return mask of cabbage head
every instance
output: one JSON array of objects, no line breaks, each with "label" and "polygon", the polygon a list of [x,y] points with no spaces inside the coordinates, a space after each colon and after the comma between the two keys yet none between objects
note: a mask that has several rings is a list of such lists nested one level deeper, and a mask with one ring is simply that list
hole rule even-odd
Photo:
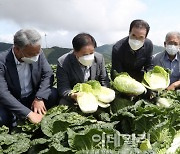
[{"label": "cabbage head", "polygon": [[154,91],[161,91],[165,89],[169,86],[170,82],[170,73],[169,71],[164,69],[165,68],[158,66],[156,66],[152,69],[154,70],[151,70],[144,74],[144,78],[142,82],[142,83],[145,87]]},{"label": "cabbage head", "polygon": [[97,96],[98,100],[104,103],[108,103],[112,102],[115,98],[115,91],[109,88],[102,86],[101,85],[101,90],[100,90],[98,94],[97,92],[96,98]]},{"label": "cabbage head", "polygon": [[139,95],[147,91],[146,90],[146,89],[142,84],[131,77],[130,77],[128,73],[124,72],[122,73],[121,73],[115,78],[113,83],[113,87],[120,92],[128,94],[137,95]]}]

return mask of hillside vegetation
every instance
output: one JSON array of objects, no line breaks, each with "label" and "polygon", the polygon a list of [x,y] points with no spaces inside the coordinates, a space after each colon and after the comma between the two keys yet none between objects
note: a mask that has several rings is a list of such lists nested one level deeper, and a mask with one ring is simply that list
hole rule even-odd
[{"label": "hillside vegetation", "polygon": [[[56,47],[46,48],[43,49],[45,54],[47,58],[49,63],[52,64],[57,64],[57,59],[64,54],[68,52],[73,49],[68,48],[64,48],[55,46]],[[111,62],[111,56],[113,44],[105,44],[107,45],[103,45],[96,48],[96,51],[102,54],[103,54],[103,55],[105,59],[105,63],[107,64]],[[4,43],[0,42],[0,52],[8,49],[12,46],[12,44]],[[164,50],[165,49],[161,46],[154,45],[153,54],[160,52]]]}]

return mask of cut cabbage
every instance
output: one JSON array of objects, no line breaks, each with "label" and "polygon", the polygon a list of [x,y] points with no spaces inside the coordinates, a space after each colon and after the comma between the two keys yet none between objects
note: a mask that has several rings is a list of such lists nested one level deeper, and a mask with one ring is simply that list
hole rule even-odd
[{"label": "cut cabbage", "polygon": [[109,88],[105,87],[102,86],[100,91],[98,92],[96,96],[97,96],[98,100],[104,103],[108,103],[112,102],[115,98],[115,91]]},{"label": "cut cabbage", "polygon": [[156,66],[153,68],[154,69],[144,74],[144,78],[142,83],[145,87],[154,91],[160,91],[165,89],[169,86],[170,80],[169,76],[170,72],[165,70],[164,68],[159,66]]},{"label": "cut cabbage", "polygon": [[91,85],[91,86],[93,90],[93,91],[92,93],[96,96],[99,101],[104,103],[108,103],[112,102],[115,98],[115,91],[111,89],[104,86],[100,86],[102,85],[98,82],[100,81],[93,80],[91,80],[87,82],[85,83]]},{"label": "cut cabbage", "polygon": [[81,92],[82,93],[81,95],[77,97],[77,102],[80,108],[83,113],[93,113],[97,111],[98,107],[98,102],[95,96],[91,93]]},{"label": "cut cabbage", "polygon": [[110,105],[111,104],[105,103],[98,101],[98,105],[103,108],[108,108]]}]

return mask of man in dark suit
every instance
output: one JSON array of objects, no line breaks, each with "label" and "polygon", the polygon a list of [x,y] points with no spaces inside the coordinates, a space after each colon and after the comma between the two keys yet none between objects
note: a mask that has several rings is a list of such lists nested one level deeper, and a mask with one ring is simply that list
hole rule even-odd
[{"label": "man in dark suit", "polygon": [[153,45],[151,41],[147,37],[150,28],[148,23],[146,21],[142,20],[135,20],[131,22],[129,30],[129,36],[124,38],[120,40],[113,46],[112,55],[112,64],[111,77],[113,81],[115,77],[114,72],[114,70],[118,72],[119,73],[123,72],[127,72],[130,76],[140,82],[142,81],[143,77],[145,71],[147,71],[152,68],[152,59]]},{"label": "man in dark suit", "polygon": [[50,66],[47,61],[43,52],[41,49],[41,37],[39,33],[35,30],[29,29],[22,29],[15,33],[14,40],[14,44],[11,49],[0,54],[0,126],[5,125],[10,127],[14,119],[21,118],[27,118],[33,123],[38,123],[42,120],[43,116],[46,112],[46,110],[54,105],[53,103],[57,102],[57,94],[52,87],[53,79],[53,73]]},{"label": "man in dark suit", "polygon": [[96,42],[94,38],[90,35],[86,33],[80,33],[74,37],[72,41],[73,47],[73,51],[70,52],[62,56],[58,59],[57,72],[57,86],[59,93],[62,98],[60,101],[60,104],[73,105],[73,102],[77,102],[76,101],[78,94],[79,93],[72,93],[71,95],[71,90],[72,90],[75,84],[85,82],[89,80],[96,80],[100,82],[102,86],[109,86],[109,79],[105,68],[105,64],[103,56],[95,51],[94,49],[96,46]]}]

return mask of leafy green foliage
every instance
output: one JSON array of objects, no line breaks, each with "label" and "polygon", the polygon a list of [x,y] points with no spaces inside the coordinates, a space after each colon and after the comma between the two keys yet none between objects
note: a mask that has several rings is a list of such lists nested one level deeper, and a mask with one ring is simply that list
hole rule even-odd
[{"label": "leafy green foliage", "polygon": [[9,128],[3,125],[4,126],[0,127],[0,134],[7,134],[9,132]]},{"label": "leafy green foliage", "polygon": [[143,151],[145,151],[149,149],[152,149],[152,147],[149,140],[147,139],[146,139],[143,141],[142,142],[140,145],[140,149]]},{"label": "leafy green foliage", "polygon": [[94,80],[90,80],[86,82],[87,84],[91,85],[92,89],[95,90],[101,90],[101,85],[98,81]]},{"label": "leafy green foliage", "polygon": [[86,83],[77,83],[73,88],[72,92],[77,93],[75,92],[80,92],[93,93],[93,91],[92,86]]},{"label": "leafy green foliage", "polygon": [[26,134],[22,133],[18,134],[19,133],[11,135],[9,134],[1,134],[0,137],[0,145],[3,150],[3,153],[11,154],[10,153],[18,154],[28,151],[28,150],[30,146],[30,140],[28,136]]},{"label": "leafy green foliage", "polygon": [[[111,153],[118,154],[150,153],[165,154],[169,149],[176,151],[173,153],[178,154],[180,148],[179,148],[180,112],[180,95],[179,91],[168,91],[164,90],[159,93],[152,99],[147,100],[143,99],[139,96],[132,99],[131,97],[124,97],[118,93],[117,94],[115,99],[111,104],[110,108],[102,109],[104,108],[99,108],[96,113],[90,114],[84,114],[77,108],[72,108],[61,105],[54,107],[47,112],[40,124],[36,125],[29,122],[30,121],[19,122],[17,127],[10,133],[8,128],[4,126],[0,128],[0,153],[26,153],[30,154],[35,153],[72,154],[76,153],[91,154]],[[173,100],[172,104],[168,108],[156,106],[156,99],[161,97]]]}]

